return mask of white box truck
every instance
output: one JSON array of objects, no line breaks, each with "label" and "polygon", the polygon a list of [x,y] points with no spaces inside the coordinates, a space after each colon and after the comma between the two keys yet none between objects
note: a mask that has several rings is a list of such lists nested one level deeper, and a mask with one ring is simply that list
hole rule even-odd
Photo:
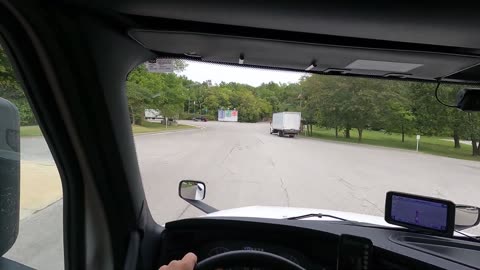
[{"label": "white box truck", "polygon": [[272,117],[271,125],[270,130],[270,134],[278,133],[278,136],[282,137],[285,136],[293,137],[300,132],[301,120],[301,112],[280,112],[278,113],[274,113]]}]

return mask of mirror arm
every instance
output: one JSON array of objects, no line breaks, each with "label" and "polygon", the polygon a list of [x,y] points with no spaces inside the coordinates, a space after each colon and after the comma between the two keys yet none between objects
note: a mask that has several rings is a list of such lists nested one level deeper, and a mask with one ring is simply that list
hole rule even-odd
[{"label": "mirror arm", "polygon": [[465,226],[455,225],[454,228],[455,230],[460,231],[470,228],[477,226],[475,225],[469,226]]},{"label": "mirror arm", "polygon": [[193,206],[207,214],[211,213],[216,212],[219,210],[201,201],[185,199],[184,200]]}]

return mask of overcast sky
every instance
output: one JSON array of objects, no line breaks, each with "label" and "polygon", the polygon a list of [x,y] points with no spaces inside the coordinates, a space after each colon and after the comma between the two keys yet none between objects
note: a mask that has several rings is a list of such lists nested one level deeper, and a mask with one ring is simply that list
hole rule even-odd
[{"label": "overcast sky", "polygon": [[234,82],[246,84],[253,86],[258,86],[263,83],[267,83],[272,81],[278,83],[293,83],[298,82],[303,73],[296,72],[280,71],[257,69],[242,67],[228,66],[205,63],[189,61],[187,61],[188,67],[182,72],[178,74],[184,75],[189,79],[198,82],[203,82],[207,80],[211,80],[213,84],[218,84],[221,82]]}]

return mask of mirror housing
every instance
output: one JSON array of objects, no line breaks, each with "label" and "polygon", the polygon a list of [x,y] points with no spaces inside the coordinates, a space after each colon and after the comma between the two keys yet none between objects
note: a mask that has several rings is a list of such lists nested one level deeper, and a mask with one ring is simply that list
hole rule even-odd
[{"label": "mirror housing", "polygon": [[182,180],[179,184],[179,195],[182,199],[187,200],[200,201],[204,199],[206,194],[206,184],[200,181],[190,180]]},{"label": "mirror housing", "polygon": [[456,205],[455,214],[455,229],[458,230],[462,230],[473,227],[479,224],[480,222],[480,208],[474,206],[464,205]]},{"label": "mirror housing", "polygon": [[467,88],[461,90],[457,93],[456,100],[456,107],[461,110],[463,111],[470,112],[476,112],[480,111],[480,89],[476,88]]},{"label": "mirror housing", "polygon": [[16,240],[18,233],[19,224],[20,194],[20,121],[17,107],[6,99],[0,98],[0,257],[12,247]]}]

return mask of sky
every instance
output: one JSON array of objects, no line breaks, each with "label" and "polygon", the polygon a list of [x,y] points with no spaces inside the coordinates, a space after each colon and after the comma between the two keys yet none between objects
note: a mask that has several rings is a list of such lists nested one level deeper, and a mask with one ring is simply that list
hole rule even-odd
[{"label": "sky", "polygon": [[206,63],[187,61],[188,66],[183,72],[177,73],[180,75],[184,75],[189,79],[198,82],[203,82],[207,80],[211,80],[213,84],[218,84],[221,82],[234,82],[246,84],[253,86],[258,86],[264,83],[272,82],[281,83],[294,83],[299,81],[300,77],[304,75],[304,73],[296,72],[282,71],[270,70],[256,69],[244,67],[229,66]]}]

